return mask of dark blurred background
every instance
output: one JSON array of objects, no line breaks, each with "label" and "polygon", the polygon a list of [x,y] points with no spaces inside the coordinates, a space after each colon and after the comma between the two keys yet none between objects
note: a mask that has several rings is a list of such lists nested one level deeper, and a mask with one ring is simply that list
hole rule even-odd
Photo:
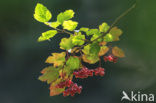
[{"label": "dark blurred background", "polygon": [[33,19],[33,15],[35,6],[37,2],[44,4],[52,12],[53,16],[53,21],[56,20],[56,15],[60,12],[69,9],[73,9],[76,13],[74,20],[79,21],[79,27],[83,26],[84,27],[95,28],[103,22],[107,22],[110,24],[123,12],[129,8],[136,0],[1,0],[0,3],[0,103],[121,103],[122,92],[123,90],[129,93],[132,91],[139,91],[142,93],[151,93],[156,94],[156,68],[155,64],[156,60],[156,32],[155,34],[156,26],[156,0],[137,0],[137,7],[120,21],[117,26],[122,29],[124,33],[121,37],[121,41],[114,43],[124,50],[126,54],[125,58],[119,60],[119,62],[115,64],[111,63],[102,64],[106,70],[106,74],[103,78],[99,77],[91,77],[87,79],[81,80],[76,80],[79,84],[83,86],[83,90],[81,94],[74,97],[68,97],[64,98],[62,95],[53,97],[50,97],[49,95],[48,84],[40,82],[37,78],[40,74],[40,71],[46,66],[47,66],[44,62],[47,57],[53,52],[60,52],[58,44],[60,39],[64,35],[58,35],[53,38],[51,42],[47,41],[39,43],[38,44],[37,39],[41,34],[43,32],[50,29],[50,28],[40,23]]}]

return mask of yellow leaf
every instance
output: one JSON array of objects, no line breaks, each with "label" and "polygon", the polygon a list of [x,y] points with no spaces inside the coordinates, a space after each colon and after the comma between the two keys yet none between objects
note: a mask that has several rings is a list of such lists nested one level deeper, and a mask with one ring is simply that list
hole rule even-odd
[{"label": "yellow leaf", "polygon": [[97,57],[90,57],[86,55],[83,55],[82,57],[83,61],[90,64],[94,64],[99,61],[99,58]]},{"label": "yellow leaf", "polygon": [[54,67],[61,66],[63,65],[65,61],[65,57],[66,53],[64,52],[60,53],[52,53],[52,56],[49,56],[45,62],[48,63],[52,64],[53,62],[54,66]]},{"label": "yellow leaf", "polygon": [[119,36],[121,36],[122,32],[122,30],[117,28],[118,27],[113,27],[110,31],[110,33],[113,37],[113,41],[118,41],[119,40]]},{"label": "yellow leaf", "polygon": [[112,54],[115,56],[120,57],[122,57],[120,58],[125,57],[124,51],[116,46],[112,48]]},{"label": "yellow leaf", "polygon": [[101,48],[100,46],[100,50],[98,55],[101,56],[105,55],[109,50],[110,49],[106,46],[102,46]]}]

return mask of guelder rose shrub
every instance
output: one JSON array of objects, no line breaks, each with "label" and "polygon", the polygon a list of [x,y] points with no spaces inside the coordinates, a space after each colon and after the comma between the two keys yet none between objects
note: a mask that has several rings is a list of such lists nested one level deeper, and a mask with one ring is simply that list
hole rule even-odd
[{"label": "guelder rose shrub", "polygon": [[[52,17],[52,13],[43,5],[39,3],[38,3],[35,8],[34,18],[38,21],[50,27],[51,29],[43,33],[42,34],[38,39],[39,42],[49,40],[55,36],[55,35],[68,34],[68,38],[62,38],[60,44],[60,49],[62,49],[62,52],[58,53],[53,53],[47,58],[45,62],[51,65],[45,68],[41,71],[42,75],[39,78],[40,81],[47,82],[50,86],[50,96],[58,95],[62,93],[63,93],[63,96],[70,96],[68,95],[74,96],[75,94],[76,93],[80,94],[83,87],[78,85],[72,81],[73,77],[82,79],[86,78],[90,76],[104,76],[105,72],[105,70],[101,65],[101,59],[104,59],[105,62],[112,62],[116,63],[119,56],[121,58],[125,56],[123,50],[116,46],[112,46],[112,42],[120,41],[119,40],[120,35],[121,37],[122,31],[118,27],[114,27],[114,26],[120,18],[126,14],[126,12],[117,18],[114,23],[110,26],[105,22],[104,22],[97,28],[92,29],[85,27],[77,28],[78,22],[70,20],[74,17],[74,13],[75,14],[73,10],[67,10],[57,15],[57,17],[56,21],[51,22],[50,20]],[[94,69],[88,69],[84,64],[83,66],[83,62],[85,62],[91,64],[99,63],[98,67]],[[130,8],[127,12],[131,10],[133,8]]]}]

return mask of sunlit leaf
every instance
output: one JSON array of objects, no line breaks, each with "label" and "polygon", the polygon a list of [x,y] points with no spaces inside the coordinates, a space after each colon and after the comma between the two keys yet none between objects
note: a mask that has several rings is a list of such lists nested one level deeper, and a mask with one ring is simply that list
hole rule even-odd
[{"label": "sunlit leaf", "polygon": [[81,30],[80,31],[86,32],[90,29],[88,28],[83,27],[79,29]]},{"label": "sunlit leaf", "polygon": [[57,22],[52,22],[50,26],[54,28],[57,28],[60,24],[60,22],[59,22],[55,21]]},{"label": "sunlit leaf", "polygon": [[55,30],[51,30],[47,31],[43,33],[42,34],[38,39],[39,42],[43,41],[48,40],[53,37],[57,34],[57,31]]},{"label": "sunlit leaf", "polygon": [[102,32],[107,32],[110,27],[107,23],[103,22],[105,23],[102,23],[99,27],[99,31]]},{"label": "sunlit leaf", "polygon": [[101,56],[105,55],[109,50],[110,49],[106,46],[102,46],[101,45],[100,50],[98,55]]},{"label": "sunlit leaf", "polygon": [[71,20],[67,20],[69,21],[64,21],[63,24],[63,29],[65,29],[71,31],[75,30],[78,24],[79,23]]},{"label": "sunlit leaf", "polygon": [[112,42],[114,40],[114,36],[113,38],[112,34],[109,33],[104,36],[104,41],[107,42]]},{"label": "sunlit leaf", "polygon": [[61,23],[62,25],[63,22],[68,20],[74,17],[74,13],[75,14],[73,10],[67,10],[64,12],[60,13],[57,17],[57,21]]},{"label": "sunlit leaf", "polygon": [[115,56],[120,57],[122,57],[120,58],[125,57],[124,51],[118,47],[116,46],[112,48],[112,54]]},{"label": "sunlit leaf", "polygon": [[113,37],[113,41],[118,41],[119,40],[119,36],[121,36],[122,32],[122,30],[117,28],[118,27],[115,27],[111,29],[110,32],[110,33]]},{"label": "sunlit leaf", "polygon": [[60,53],[52,53],[52,56],[49,56],[45,62],[47,63],[54,64],[54,67],[61,66],[64,64],[65,60],[66,53],[64,52]]},{"label": "sunlit leaf", "polygon": [[91,35],[99,33],[99,30],[97,29],[88,29],[90,30],[85,33],[89,36],[90,35]]},{"label": "sunlit leaf", "polygon": [[34,18],[38,21],[41,22],[48,22],[52,17],[52,15],[50,11],[43,5],[39,3],[38,3],[35,8]]},{"label": "sunlit leaf", "polygon": [[[46,82],[46,80],[48,84],[56,80],[59,76],[59,70],[61,69],[57,68],[53,67],[54,66],[50,66],[48,67],[43,70],[42,71],[43,74],[41,76],[40,75],[38,79],[41,81]],[[44,72],[43,73],[43,71],[44,71]]]},{"label": "sunlit leaf", "polygon": [[74,36],[73,35],[72,42],[74,45],[83,45],[85,41],[84,41],[85,39],[85,35],[79,34]]},{"label": "sunlit leaf", "polygon": [[70,67],[71,70],[79,69],[80,65],[80,61],[78,57],[74,57],[70,56],[71,57],[67,60],[66,64],[69,68]]},{"label": "sunlit leaf", "polygon": [[62,38],[60,43],[60,47],[61,49],[70,50],[74,45],[72,43],[72,37],[68,38]]}]

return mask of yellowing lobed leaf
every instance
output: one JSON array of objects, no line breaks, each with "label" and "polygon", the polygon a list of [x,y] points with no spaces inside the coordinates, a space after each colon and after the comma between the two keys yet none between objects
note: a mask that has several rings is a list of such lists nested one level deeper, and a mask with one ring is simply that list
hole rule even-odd
[{"label": "yellowing lobed leaf", "polygon": [[110,26],[108,24],[104,22],[105,23],[102,23],[99,27],[99,31],[102,32],[107,32],[109,30]]},{"label": "yellowing lobed leaf", "polygon": [[48,40],[53,37],[57,34],[57,31],[55,30],[51,30],[47,31],[43,33],[42,34],[38,39],[39,42],[43,41]]},{"label": "yellowing lobed leaf", "polygon": [[61,49],[70,50],[74,45],[72,43],[72,37],[68,38],[62,38],[60,43],[60,47]]},{"label": "yellowing lobed leaf", "polygon": [[67,10],[64,12],[60,13],[57,17],[57,21],[61,23],[62,25],[63,22],[68,20],[74,17],[74,13],[75,14],[73,10]]},{"label": "yellowing lobed leaf", "polygon": [[118,27],[113,27],[110,31],[110,33],[113,37],[113,41],[118,41],[119,40],[119,36],[121,36],[122,32],[122,30],[117,28]]},{"label": "yellowing lobed leaf", "polygon": [[101,45],[100,50],[98,55],[101,56],[105,55],[109,50],[110,49],[106,46],[102,46]]},{"label": "yellowing lobed leaf", "polygon": [[61,66],[64,64],[65,60],[66,53],[64,52],[60,53],[52,53],[52,56],[49,56],[45,62],[48,63],[53,63],[54,65],[54,67]]},{"label": "yellowing lobed leaf", "polygon": [[112,48],[112,53],[114,56],[121,57],[119,58],[125,57],[124,51],[116,46]]},{"label": "yellowing lobed leaf", "polygon": [[98,56],[93,56],[87,55],[83,55],[82,57],[83,61],[90,64],[94,64],[99,61],[99,60]]},{"label": "yellowing lobed leaf", "polygon": [[71,31],[75,30],[78,24],[79,23],[71,20],[67,20],[69,21],[64,21],[63,24],[63,29],[65,29]]},{"label": "yellowing lobed leaf", "polygon": [[34,18],[38,21],[41,22],[48,22],[52,17],[52,15],[50,11],[43,5],[39,3],[38,3],[35,8]]},{"label": "yellowing lobed leaf", "polygon": [[40,75],[38,79],[44,82],[47,81],[48,84],[56,80],[59,76],[59,70],[61,69],[57,68],[52,67],[54,66],[50,66],[48,67],[43,70],[42,71],[43,74],[41,76]]},{"label": "yellowing lobed leaf", "polygon": [[61,94],[65,89],[66,88],[59,88],[55,87],[61,82],[62,82],[62,78],[60,78],[58,79],[52,83],[51,84],[49,90],[50,88],[50,96],[53,96]]}]

